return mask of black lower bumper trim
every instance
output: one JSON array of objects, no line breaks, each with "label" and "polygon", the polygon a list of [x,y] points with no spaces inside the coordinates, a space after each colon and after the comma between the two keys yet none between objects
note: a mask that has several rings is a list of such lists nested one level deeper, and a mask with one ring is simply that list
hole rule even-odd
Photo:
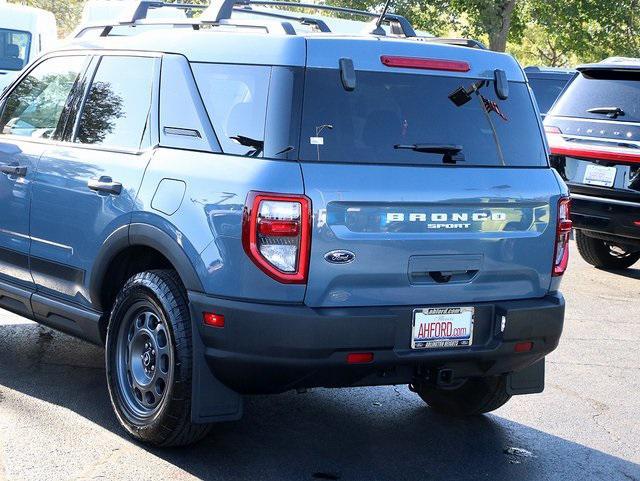
[{"label": "black lower bumper trim", "polygon": [[[485,376],[502,374],[521,370],[541,359],[557,346],[562,331],[564,315],[564,300],[559,293],[536,299],[472,304],[475,308],[473,346],[449,349],[412,350],[410,346],[412,306],[332,308],[312,308],[301,305],[269,305],[214,298],[190,291],[189,295],[195,328],[204,348],[204,358],[193,362],[206,362],[217,378],[233,390],[243,394],[274,393],[297,388],[403,384],[432,369],[452,369],[455,377]],[[370,352],[374,354],[374,362],[358,365],[346,364],[347,354],[353,352]],[[225,326],[221,328],[203,326],[202,312],[214,312],[225,316]],[[533,349],[525,353],[515,353],[515,345],[521,341],[533,341]]]}]

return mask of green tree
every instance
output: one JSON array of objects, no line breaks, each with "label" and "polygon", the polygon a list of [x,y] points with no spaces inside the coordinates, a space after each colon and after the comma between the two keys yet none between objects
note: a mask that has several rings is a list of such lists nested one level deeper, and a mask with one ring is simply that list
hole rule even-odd
[{"label": "green tree", "polygon": [[84,0],[22,0],[18,1],[14,0],[10,0],[11,3],[17,3],[46,10],[52,12],[56,19],[59,37],[63,37],[67,35],[76,27],[80,20],[84,3]]}]

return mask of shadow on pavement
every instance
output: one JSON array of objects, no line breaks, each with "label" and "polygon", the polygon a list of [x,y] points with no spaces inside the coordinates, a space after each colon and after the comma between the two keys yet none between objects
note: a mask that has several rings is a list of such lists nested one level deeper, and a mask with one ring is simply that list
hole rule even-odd
[{"label": "shadow on pavement", "polygon": [[607,272],[625,277],[632,279],[640,279],[640,269],[632,268],[626,269],[601,269]]},{"label": "shadow on pavement", "polygon": [[[386,480],[516,480],[640,480],[640,467],[633,463],[493,415],[472,419],[452,420],[430,412],[418,398],[403,387],[344,390],[317,390],[304,395],[291,394],[249,398],[245,406],[245,416],[240,422],[218,425],[207,439],[191,448],[163,450],[142,448],[201,479]],[[69,409],[107,430],[126,438],[111,411],[102,367],[103,353],[101,349],[33,324],[0,326],[0,391],[5,387]]]}]

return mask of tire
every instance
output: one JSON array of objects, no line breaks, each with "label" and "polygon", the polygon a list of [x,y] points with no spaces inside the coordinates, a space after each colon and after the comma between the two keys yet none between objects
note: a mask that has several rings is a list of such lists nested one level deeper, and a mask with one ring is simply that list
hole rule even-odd
[{"label": "tire", "polygon": [[191,423],[192,347],[191,322],[186,293],[176,272],[169,270],[155,270],[137,274],[128,280],[116,298],[108,324],[106,343],[106,368],[108,387],[112,406],[120,423],[133,438],[150,445],[163,447],[188,445],[202,439],[210,430],[211,425]]},{"label": "tire", "polygon": [[640,252],[629,252],[622,248],[606,241],[590,237],[578,229],[576,232],[576,242],[578,251],[583,259],[588,263],[598,268],[613,269],[624,269],[628,268],[640,260]]},{"label": "tire", "polygon": [[421,385],[413,388],[426,404],[435,411],[445,415],[458,417],[479,415],[493,411],[504,405],[511,397],[506,390],[506,376],[498,376],[482,378],[467,378],[461,385],[451,388],[439,388],[428,385]]}]

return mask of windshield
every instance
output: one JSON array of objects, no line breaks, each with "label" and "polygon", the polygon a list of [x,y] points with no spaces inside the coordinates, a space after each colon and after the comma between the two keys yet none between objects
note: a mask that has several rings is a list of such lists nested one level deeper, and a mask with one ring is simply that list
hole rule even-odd
[{"label": "windshield", "polygon": [[619,122],[640,122],[640,71],[622,71],[594,70],[579,75],[571,84],[556,104],[552,111],[553,115],[603,120],[614,119]]},{"label": "windshield", "polygon": [[28,61],[31,41],[31,35],[29,32],[14,30],[0,28],[0,70],[4,70],[17,71],[22,70]]},{"label": "windshield", "polygon": [[[360,71],[356,71],[356,88],[352,91],[344,90],[339,70],[323,69],[307,69],[300,153],[301,159],[316,161],[441,165],[446,162],[467,166],[547,166],[547,158],[538,121],[526,84],[510,82],[508,100],[499,100],[496,95],[493,82],[470,78]],[[472,92],[461,106],[455,105],[450,96],[461,89]]]}]

